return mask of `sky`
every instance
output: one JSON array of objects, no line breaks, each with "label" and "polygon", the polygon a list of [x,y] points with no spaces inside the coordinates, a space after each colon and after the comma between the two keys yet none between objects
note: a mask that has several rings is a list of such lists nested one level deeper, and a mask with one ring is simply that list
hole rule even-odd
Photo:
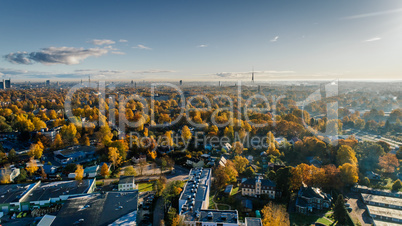
[{"label": "sky", "polygon": [[55,81],[88,79],[114,81],[124,80],[155,81],[215,81],[236,80],[249,81],[253,69],[256,81],[284,80],[361,79],[393,80],[400,79],[402,52],[402,0],[342,0],[332,1],[312,0],[254,1],[234,0],[176,1],[172,0],[150,1],[129,0],[125,1],[58,1],[0,0],[0,76],[15,81],[43,81],[47,79]]}]

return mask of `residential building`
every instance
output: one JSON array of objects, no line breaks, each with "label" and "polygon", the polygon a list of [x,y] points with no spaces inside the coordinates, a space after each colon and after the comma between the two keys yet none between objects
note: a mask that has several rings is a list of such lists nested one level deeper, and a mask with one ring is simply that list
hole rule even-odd
[{"label": "residential building", "polygon": [[248,226],[263,226],[262,223],[261,218],[254,218],[246,217],[245,220],[245,225]]},{"label": "residential building", "polygon": [[302,213],[306,214],[309,212],[314,212],[314,210],[320,210],[326,208],[326,209],[330,207],[331,205],[332,200],[331,196],[323,192],[318,188],[306,186],[308,185],[303,184],[298,193],[298,196],[296,200],[296,211]]},{"label": "residential building", "polygon": [[118,191],[128,191],[136,189],[136,186],[134,176],[120,176],[118,187]]},{"label": "residential building", "polygon": [[0,171],[0,178],[1,180],[6,179],[10,181],[8,182],[14,182],[14,180],[19,174],[20,176],[20,170],[19,168],[11,167],[9,168],[2,168]]},{"label": "residential building", "polygon": [[254,178],[250,178],[242,182],[240,186],[242,193],[243,196],[248,196],[259,197],[262,195],[266,195],[271,199],[275,199],[276,193],[276,183],[268,179],[263,179],[262,176],[258,176]]},{"label": "residential building", "polygon": [[186,163],[187,165],[192,167],[195,168],[199,168],[204,166],[205,164],[204,160],[202,159],[192,158],[188,158],[190,159],[187,159]]},{"label": "residential building", "polygon": [[112,225],[110,226],[125,225],[136,225],[138,205],[138,190],[132,190],[134,191],[114,192],[91,194],[78,197],[72,197],[67,200],[57,215],[51,226],[67,225],[77,225],[100,226],[105,226]]},{"label": "residential building", "polygon": [[61,164],[67,164],[84,160],[89,160],[93,158],[94,158],[96,148],[92,146],[74,146],[62,150],[54,151],[54,159]]}]

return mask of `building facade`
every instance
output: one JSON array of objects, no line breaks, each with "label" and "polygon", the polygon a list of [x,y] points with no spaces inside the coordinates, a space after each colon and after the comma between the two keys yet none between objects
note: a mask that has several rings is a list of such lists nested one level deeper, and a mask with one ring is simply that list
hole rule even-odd
[{"label": "building facade", "polygon": [[242,195],[245,196],[259,197],[262,195],[266,195],[271,199],[275,199],[276,191],[276,183],[268,179],[264,179],[260,176],[255,177],[257,178],[251,178],[241,183],[240,187],[242,192]]}]

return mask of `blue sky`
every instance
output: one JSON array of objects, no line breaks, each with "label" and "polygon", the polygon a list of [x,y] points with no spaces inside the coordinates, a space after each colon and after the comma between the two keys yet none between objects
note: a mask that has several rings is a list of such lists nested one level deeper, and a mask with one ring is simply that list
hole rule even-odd
[{"label": "blue sky", "polygon": [[257,80],[324,79],[399,79],[402,66],[402,2],[395,0],[322,1],[318,0],[286,1],[238,1],[234,0],[206,1],[50,1],[0,1],[0,76],[17,80],[78,80],[91,75],[94,79],[117,80],[145,80],[149,81],[168,80],[248,80],[253,66]]}]

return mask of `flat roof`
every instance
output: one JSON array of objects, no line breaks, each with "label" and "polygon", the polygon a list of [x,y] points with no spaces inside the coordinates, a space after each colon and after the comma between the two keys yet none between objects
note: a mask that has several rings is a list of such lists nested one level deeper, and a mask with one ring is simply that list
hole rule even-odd
[{"label": "flat roof", "polygon": [[374,224],[377,226],[400,226],[401,224],[394,223],[382,221],[376,220],[374,220]]},{"label": "flat roof", "polygon": [[256,218],[246,217],[245,220],[245,225],[248,226],[262,226],[262,222],[260,218]]},{"label": "flat roof", "polygon": [[402,219],[402,210],[398,210],[389,208],[375,206],[371,205],[367,205],[368,211],[369,209],[370,214],[374,214],[374,215],[387,217],[392,218]]},{"label": "flat roof", "polygon": [[121,184],[134,183],[135,181],[134,176],[120,176],[119,180],[119,184]]},{"label": "flat roof", "polygon": [[402,198],[391,197],[387,196],[381,196],[377,195],[369,194],[362,193],[361,195],[362,195],[364,201],[369,201],[378,203],[382,203],[391,205],[402,206]]},{"label": "flat roof", "polygon": [[206,197],[207,193],[208,186],[210,186],[210,182],[212,170],[210,169],[196,168],[192,168],[189,174],[189,179],[184,187],[183,191],[180,197],[180,200],[184,200],[186,201],[185,205],[188,207],[192,205],[194,210],[200,210],[204,201],[210,197]]},{"label": "flat roof", "polygon": [[205,222],[226,223],[238,224],[238,214],[237,210],[200,210],[202,211],[188,212],[185,216],[185,221]]},{"label": "flat roof", "polygon": [[88,190],[94,181],[92,178],[87,180],[77,181],[76,180],[52,182],[42,183],[31,192],[31,194],[26,197],[23,201],[26,202],[45,200],[49,200],[51,198],[56,198],[62,195],[66,195],[85,194]]},{"label": "flat roof", "polygon": [[138,199],[138,190],[132,190],[134,191],[114,192],[110,192],[103,194],[91,194],[79,197],[69,198],[56,216],[56,218],[52,225],[56,226],[61,225],[73,225],[81,219],[83,219],[82,225],[101,226],[112,224],[117,220],[123,217],[129,217],[132,219],[137,218],[133,212],[137,211]]},{"label": "flat roof", "polygon": [[19,202],[20,198],[29,190],[33,188],[32,187],[36,184],[10,184],[6,185],[1,185],[0,188],[0,203],[3,204],[13,202]]}]

